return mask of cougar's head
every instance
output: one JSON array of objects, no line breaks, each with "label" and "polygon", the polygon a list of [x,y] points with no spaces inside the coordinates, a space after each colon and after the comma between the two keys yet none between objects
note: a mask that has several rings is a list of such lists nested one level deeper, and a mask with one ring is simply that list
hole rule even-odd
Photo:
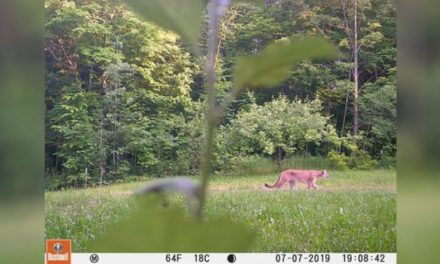
[{"label": "cougar's head", "polygon": [[328,178],[329,176],[328,172],[325,170],[323,170],[322,173],[322,177],[324,178]]}]

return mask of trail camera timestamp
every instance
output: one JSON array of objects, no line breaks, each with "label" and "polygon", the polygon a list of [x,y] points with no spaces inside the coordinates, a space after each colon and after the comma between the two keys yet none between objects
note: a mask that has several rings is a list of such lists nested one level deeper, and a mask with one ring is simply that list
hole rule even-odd
[{"label": "trail camera timestamp", "polygon": [[295,263],[326,263],[330,262],[331,258],[330,254],[315,254],[312,253],[308,254],[277,254],[275,257],[275,261],[278,263],[290,262]]},{"label": "trail camera timestamp", "polygon": [[394,263],[392,259],[387,259],[387,254],[379,253],[344,253],[340,254],[328,253],[296,253],[290,254],[284,253],[280,253],[275,255],[275,262],[278,263],[336,263]]},{"label": "trail camera timestamp", "polygon": [[386,255],[384,254],[370,254],[364,253],[362,254],[343,254],[342,256],[344,264],[345,263],[386,263]]}]

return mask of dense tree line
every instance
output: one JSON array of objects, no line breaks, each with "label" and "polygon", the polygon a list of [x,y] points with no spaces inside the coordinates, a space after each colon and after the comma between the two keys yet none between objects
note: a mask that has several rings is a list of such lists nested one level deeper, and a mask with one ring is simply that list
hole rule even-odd
[{"label": "dense tree line", "polygon": [[[47,184],[54,188],[102,183],[125,178],[129,175],[151,175],[155,176],[197,173],[204,133],[203,84],[202,64],[176,34],[163,30],[139,17],[118,0],[47,0],[46,5],[46,160]],[[259,53],[266,44],[275,41],[284,41],[304,34],[324,36],[338,48],[340,55],[338,59],[319,63],[305,61],[290,74],[288,80],[278,86],[262,88],[244,93],[230,106],[219,127],[216,148],[215,170],[227,170],[234,156],[262,155],[278,161],[295,153],[306,153],[343,159],[350,156],[373,158],[377,160],[394,159],[396,148],[396,76],[395,3],[391,0],[358,0],[357,15],[359,43],[357,47],[359,100],[354,100],[353,57],[354,1],[342,0],[315,1],[311,0],[279,0],[267,2],[264,7],[242,4],[233,5],[221,22],[217,63],[219,100],[232,86],[232,69],[237,55]],[[359,133],[353,136],[354,108],[356,104],[359,110]],[[201,29],[200,46],[204,47],[206,30]]]}]

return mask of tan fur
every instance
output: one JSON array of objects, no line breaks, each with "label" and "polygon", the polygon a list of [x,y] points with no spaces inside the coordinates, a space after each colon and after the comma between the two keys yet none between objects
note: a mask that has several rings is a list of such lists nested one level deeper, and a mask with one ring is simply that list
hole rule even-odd
[{"label": "tan fur", "polygon": [[280,188],[287,182],[289,182],[290,188],[293,189],[297,181],[301,181],[302,182],[307,183],[309,189],[314,188],[312,189],[317,189],[316,180],[321,177],[327,178],[329,175],[326,170],[303,170],[287,169],[281,173],[276,183],[272,185],[265,183],[265,187],[270,188]]}]

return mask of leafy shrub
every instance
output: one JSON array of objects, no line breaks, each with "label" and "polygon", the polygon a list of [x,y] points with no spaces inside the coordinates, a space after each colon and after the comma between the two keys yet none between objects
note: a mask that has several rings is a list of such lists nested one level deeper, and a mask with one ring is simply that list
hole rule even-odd
[{"label": "leafy shrub", "polygon": [[45,181],[45,189],[49,191],[53,191],[62,189],[64,186],[65,185],[63,180],[62,179],[51,176],[46,176]]},{"label": "leafy shrub", "polygon": [[125,160],[122,160],[119,165],[118,172],[122,175],[127,175],[130,171],[130,165],[129,161]]},{"label": "leafy shrub", "polygon": [[357,149],[355,149],[351,152],[351,156],[347,156],[343,153],[339,153],[334,150],[330,151],[327,157],[330,163],[330,167],[334,169],[341,170],[353,169],[364,170],[368,170],[377,167],[378,163],[376,160],[372,159],[370,155],[365,151]]},{"label": "leafy shrub", "polygon": [[379,167],[384,168],[395,168],[396,166],[396,157],[394,156],[384,156],[379,160],[378,165]]},{"label": "leafy shrub", "polygon": [[368,170],[377,167],[377,161],[373,159],[372,158],[366,151],[357,149],[351,153],[348,164],[350,168],[355,169],[364,170]]},{"label": "leafy shrub", "polygon": [[335,129],[330,123],[330,118],[321,113],[322,108],[321,103],[318,99],[302,101],[298,99],[291,101],[287,98],[283,96],[261,105],[252,102],[248,109],[239,111],[235,119],[232,120],[222,132],[226,134],[225,137],[231,148],[229,151],[241,153],[248,155],[258,154],[269,155],[273,155],[282,150],[290,155],[305,148],[306,144],[314,144],[319,145],[324,142],[330,142],[339,141]]},{"label": "leafy shrub", "polygon": [[330,163],[330,167],[333,169],[342,170],[344,171],[348,169],[349,156],[348,158],[344,153],[340,154],[334,150],[332,150],[328,153],[327,157]]}]

